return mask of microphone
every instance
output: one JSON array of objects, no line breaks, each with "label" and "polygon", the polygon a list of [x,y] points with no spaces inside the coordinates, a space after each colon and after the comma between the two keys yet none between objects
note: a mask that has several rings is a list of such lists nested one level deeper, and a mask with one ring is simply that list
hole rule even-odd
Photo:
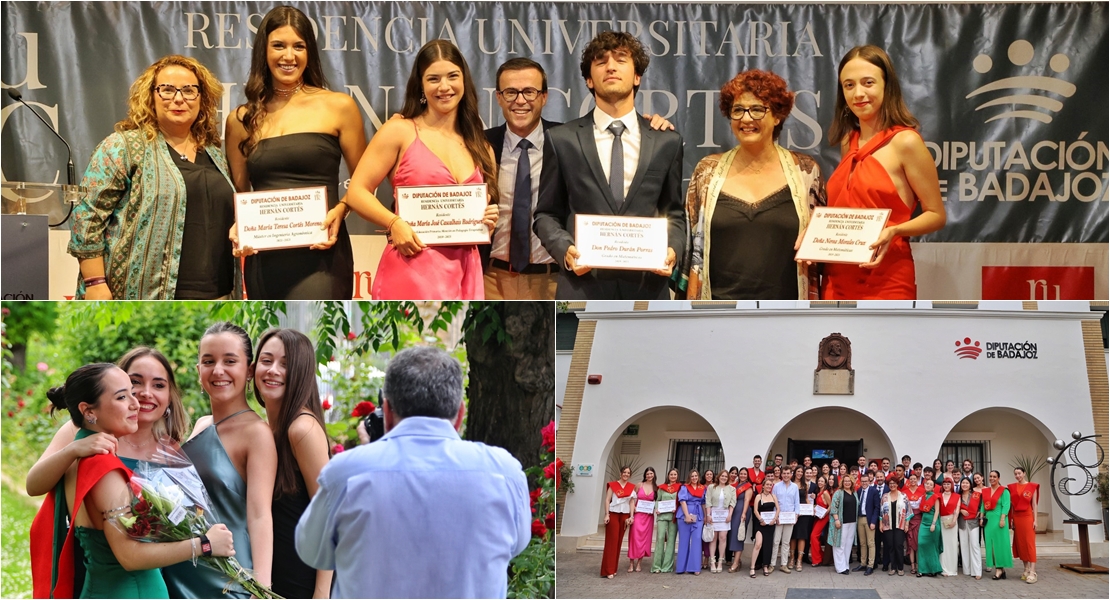
[{"label": "microphone", "polygon": [[9,97],[21,103],[25,106],[49,128],[67,148],[68,155],[67,174],[67,180],[69,185],[76,185],[75,168],[72,158],[72,149],[66,140],[56,131],[54,127],[29,105],[23,100],[22,95],[17,89],[9,88],[8,93]]}]

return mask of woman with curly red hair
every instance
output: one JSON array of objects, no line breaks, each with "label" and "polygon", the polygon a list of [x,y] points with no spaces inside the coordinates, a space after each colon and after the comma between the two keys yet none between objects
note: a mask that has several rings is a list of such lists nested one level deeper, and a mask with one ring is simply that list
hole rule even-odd
[{"label": "woman with curly red hair", "polygon": [[776,142],[795,101],[784,80],[774,73],[755,69],[742,72],[722,87],[719,106],[739,144],[725,153],[707,156],[696,165],[685,201],[691,230],[677,296],[695,299],[816,299],[817,285],[808,265],[794,262],[794,250],[815,206],[825,205],[825,192],[818,165],[811,157],[781,148]]}]

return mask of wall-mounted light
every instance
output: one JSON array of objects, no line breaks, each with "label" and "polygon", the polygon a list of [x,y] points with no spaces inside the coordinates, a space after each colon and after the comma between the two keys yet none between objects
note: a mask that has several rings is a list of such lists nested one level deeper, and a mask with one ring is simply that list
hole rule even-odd
[{"label": "wall-mounted light", "polygon": [[597,385],[601,383],[602,379],[602,375],[588,375],[587,382],[592,385]]}]

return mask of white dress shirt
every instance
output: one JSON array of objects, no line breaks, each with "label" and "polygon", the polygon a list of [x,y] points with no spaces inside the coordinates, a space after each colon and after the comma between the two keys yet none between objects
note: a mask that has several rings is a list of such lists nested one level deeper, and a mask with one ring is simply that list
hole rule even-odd
[{"label": "white dress shirt", "polygon": [[462,440],[448,420],[416,416],[405,418],[379,440],[334,456],[318,476],[319,489],[296,527],[296,552],[306,564],[316,569],[335,570],[332,598],[506,598],[509,561],[525,549],[532,537],[530,501],[527,481],[519,462],[504,449]]},{"label": "white dress shirt", "polygon": [[[527,139],[534,145],[529,150],[532,184],[531,209],[534,213],[538,200],[540,176],[542,168],[544,137],[542,121],[526,138],[521,138],[506,127],[498,176],[498,184],[500,192],[499,208],[499,217],[492,237],[491,248],[491,257],[510,262],[510,248],[512,217],[517,169],[521,153],[518,147],[521,139]],[[530,231],[530,264],[542,264],[554,262],[534,232]]]},{"label": "white dress shirt", "polygon": [[616,120],[612,117],[595,107],[593,114],[594,124],[594,137],[603,172],[608,182],[609,181],[612,152],[614,141],[614,134],[607,130],[611,123],[617,120],[622,121],[626,128],[622,135],[622,142],[624,154],[624,194],[625,200],[638,167],[641,144],[641,135],[639,118],[634,109]]}]

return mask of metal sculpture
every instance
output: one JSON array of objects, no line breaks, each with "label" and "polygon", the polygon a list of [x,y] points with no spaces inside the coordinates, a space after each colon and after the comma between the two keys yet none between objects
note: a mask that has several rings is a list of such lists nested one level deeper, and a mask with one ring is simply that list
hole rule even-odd
[{"label": "metal sculpture", "polygon": [[[1061,503],[1058,491],[1068,496],[1079,496],[1090,492],[1096,484],[1096,476],[1091,473],[1090,469],[1097,470],[1105,460],[1105,452],[1101,445],[1095,441],[1096,435],[1083,436],[1082,432],[1076,431],[1071,434],[1073,441],[1067,444],[1062,440],[1056,439],[1052,445],[1060,452],[1055,458],[1051,457],[1046,458],[1046,462],[1052,465],[1050,479],[1053,497],[1059,507],[1072,518],[1062,521],[1066,524],[1078,525],[1081,564],[1060,564],[1061,567],[1080,573],[1107,573],[1107,568],[1091,563],[1087,526],[1101,524],[1099,519],[1086,519],[1078,516]],[[1081,470],[1085,478],[1079,489],[1073,492],[1068,487],[1070,482],[1078,481],[1075,477],[1065,476],[1056,482],[1056,468],[1068,469],[1077,468]],[[1093,464],[1087,465],[1079,459],[1077,450],[1085,441],[1095,445],[1097,461]],[[1061,460],[1066,453],[1067,457]]]},{"label": "metal sculpture", "polygon": [[[1102,465],[1105,458],[1105,451],[1094,439],[1096,435],[1083,436],[1081,432],[1077,431],[1072,433],[1073,442],[1065,445],[1064,440],[1054,440],[1053,447],[1060,451],[1056,458],[1048,457],[1045,461],[1052,465],[1050,476],[1053,496],[1058,506],[1074,520],[1089,521],[1098,519],[1086,519],[1077,515],[1071,511],[1061,502],[1057,491],[1068,496],[1078,496],[1088,493],[1095,487],[1098,467]],[[1068,469],[1075,468],[1081,469],[1085,479],[1079,490],[1074,492],[1068,489],[1068,483],[1079,480],[1068,475],[1056,482],[1056,468]],[[1085,442],[1095,445],[1097,462],[1090,465],[1082,463],[1077,455],[1077,448]],[[1096,475],[1092,475],[1090,469],[1095,469]],[[1067,459],[1060,461],[1066,452]]]}]

